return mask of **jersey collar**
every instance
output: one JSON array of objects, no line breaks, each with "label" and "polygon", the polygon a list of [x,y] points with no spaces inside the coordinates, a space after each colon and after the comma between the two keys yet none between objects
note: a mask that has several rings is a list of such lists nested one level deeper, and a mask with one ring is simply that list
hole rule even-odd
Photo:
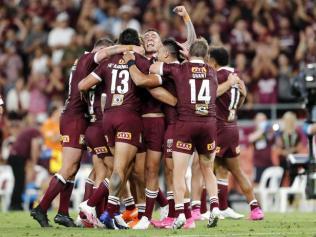
[{"label": "jersey collar", "polygon": [[191,63],[196,63],[205,64],[204,60],[197,59],[194,59],[189,61]]}]

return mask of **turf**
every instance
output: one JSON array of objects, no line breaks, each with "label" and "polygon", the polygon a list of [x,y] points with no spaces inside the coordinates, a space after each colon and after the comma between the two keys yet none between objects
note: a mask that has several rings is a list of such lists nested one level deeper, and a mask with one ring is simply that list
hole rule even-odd
[{"label": "turf", "polygon": [[[25,212],[15,212],[13,213],[0,213],[0,237],[6,237],[35,236],[44,237],[48,236],[59,237],[67,236],[72,237],[90,237],[88,236],[99,237],[111,236],[118,237],[137,237],[166,236],[170,237],[177,236],[198,237],[215,236],[219,237],[226,236],[289,236],[298,237],[309,236],[316,237],[316,213],[291,213],[287,214],[267,213],[264,221],[258,222],[253,222],[246,220],[226,220],[220,221],[218,227],[211,229],[206,228],[206,222],[197,222],[197,228],[192,230],[159,230],[151,228],[145,231],[126,230],[122,231],[113,231],[102,229],[98,229],[66,228],[58,226],[55,223],[53,228],[48,228],[44,229],[39,227],[37,223]],[[53,221],[54,213],[49,213],[49,219]]]}]

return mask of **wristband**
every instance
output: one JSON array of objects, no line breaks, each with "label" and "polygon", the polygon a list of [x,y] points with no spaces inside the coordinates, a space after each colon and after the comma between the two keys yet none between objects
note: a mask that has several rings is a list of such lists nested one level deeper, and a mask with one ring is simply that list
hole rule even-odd
[{"label": "wristband", "polygon": [[185,22],[189,22],[190,21],[190,17],[187,13],[183,18]]},{"label": "wristband", "polygon": [[127,64],[129,68],[134,65],[135,65],[135,60],[129,60],[127,63]]}]

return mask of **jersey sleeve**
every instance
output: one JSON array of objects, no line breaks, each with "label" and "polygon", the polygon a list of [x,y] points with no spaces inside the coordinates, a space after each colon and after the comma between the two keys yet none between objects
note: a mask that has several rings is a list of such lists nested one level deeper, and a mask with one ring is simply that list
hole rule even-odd
[{"label": "jersey sleeve", "polygon": [[98,80],[101,81],[103,80],[105,74],[104,70],[106,62],[107,61],[102,61],[102,63],[97,66],[94,70],[95,71],[91,72],[91,75]]},{"label": "jersey sleeve", "polygon": [[179,69],[181,65],[179,64],[170,64],[162,63],[161,65],[160,72],[159,74],[161,75],[163,79],[171,79],[173,80],[178,77],[174,76],[181,72],[180,71]]}]

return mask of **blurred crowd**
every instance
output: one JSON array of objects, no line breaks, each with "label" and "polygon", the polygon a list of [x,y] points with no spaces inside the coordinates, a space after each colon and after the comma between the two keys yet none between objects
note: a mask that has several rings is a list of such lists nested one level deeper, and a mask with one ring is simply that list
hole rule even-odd
[{"label": "blurred crowd", "polygon": [[[312,0],[194,0],[188,1],[170,0],[5,0],[0,0],[0,90],[5,102],[5,119],[1,121],[2,150],[0,162],[9,157],[15,142],[26,128],[34,127],[41,132],[39,136],[43,137],[41,160],[53,174],[59,169],[61,161],[59,138],[59,114],[67,94],[69,70],[74,61],[85,51],[90,50],[96,39],[103,37],[116,38],[122,30],[128,27],[137,29],[140,33],[149,28],[158,28],[162,38],[172,37],[181,42],[185,41],[186,30],[182,20],[173,13],[172,9],[177,5],[184,5],[191,16],[197,35],[206,38],[209,43],[215,45],[224,45],[229,49],[232,65],[239,71],[249,90],[246,105],[250,108],[255,104],[291,103],[297,101],[290,93],[290,81],[307,63],[316,63],[316,3]],[[243,155],[251,160],[255,167],[255,181],[258,182],[263,171],[266,167],[279,164],[283,166],[287,152],[301,152],[304,138],[298,128],[295,115],[286,113],[283,119],[283,127],[276,133],[268,123],[265,114],[258,114],[255,119],[255,127],[245,128],[241,131],[241,139],[245,139]],[[244,167],[250,164],[244,161]],[[252,152],[247,152],[248,147]]]}]

